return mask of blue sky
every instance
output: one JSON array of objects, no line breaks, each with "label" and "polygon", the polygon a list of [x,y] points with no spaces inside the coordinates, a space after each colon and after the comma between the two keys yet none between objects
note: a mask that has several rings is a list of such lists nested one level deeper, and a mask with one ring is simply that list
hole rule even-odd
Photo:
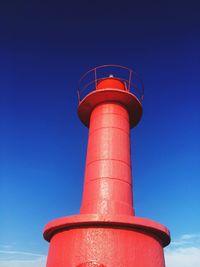
[{"label": "blue sky", "polygon": [[5,267],[44,267],[48,244],[42,237],[43,227],[48,221],[60,217],[79,213],[80,208],[87,141],[87,130],[78,119],[77,112],[78,101],[76,93],[78,81],[82,73],[95,66],[103,64],[118,64],[137,69],[142,76],[145,84],[144,113],[141,123],[131,132],[131,142],[133,167],[134,204],[137,216],[149,218],[163,223],[170,229],[172,237],[172,245],[166,249],[167,267],[188,267],[200,265],[200,246],[199,237],[200,211],[199,207],[200,197],[199,191],[200,185],[200,158],[199,154],[200,146],[200,107],[199,103],[200,65],[200,26],[198,1],[135,1],[111,2],[83,1],[72,3],[68,1],[37,1],[2,1],[0,9],[1,32],[0,53],[0,180],[0,266]]}]

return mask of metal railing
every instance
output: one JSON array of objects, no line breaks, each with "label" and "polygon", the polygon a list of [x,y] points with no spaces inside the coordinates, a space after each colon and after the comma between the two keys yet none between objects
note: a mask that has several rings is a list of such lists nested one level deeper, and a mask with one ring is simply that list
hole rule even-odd
[{"label": "metal railing", "polygon": [[124,83],[125,87],[126,90],[131,92],[132,93],[137,97],[141,103],[144,97],[144,86],[142,81],[138,76],[137,72],[133,70],[123,66],[111,64],[109,65],[104,65],[96,67],[86,72],[81,78],[79,82],[78,89],[77,94],[78,92],[78,98],[79,102],[88,94],[95,90],[99,82],[109,77],[109,76],[118,79]]}]

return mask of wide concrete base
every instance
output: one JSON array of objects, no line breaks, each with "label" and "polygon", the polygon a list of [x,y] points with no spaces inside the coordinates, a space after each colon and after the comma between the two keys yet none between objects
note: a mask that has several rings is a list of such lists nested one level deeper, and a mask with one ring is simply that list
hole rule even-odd
[{"label": "wide concrete base", "polygon": [[125,216],[99,215],[93,214],[91,215],[80,215],[60,218],[47,224],[44,231],[44,238],[51,243],[50,244],[47,263],[47,267],[134,267],[164,267],[165,265],[163,251],[163,247],[169,244],[170,240],[170,235],[168,230],[162,225],[153,221],[133,216]]}]

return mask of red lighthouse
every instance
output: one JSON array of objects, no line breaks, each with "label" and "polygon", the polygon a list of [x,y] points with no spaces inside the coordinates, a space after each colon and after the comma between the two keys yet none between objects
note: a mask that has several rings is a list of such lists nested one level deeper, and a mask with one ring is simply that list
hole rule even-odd
[{"label": "red lighthouse", "polygon": [[86,73],[82,78],[80,84],[78,114],[83,124],[89,128],[88,146],[85,171],[84,186],[81,210],[79,215],[60,218],[47,224],[44,231],[44,237],[50,244],[47,262],[47,267],[165,267],[163,248],[170,243],[169,231],[162,225],[153,221],[135,216],[133,205],[131,161],[130,146],[130,129],[137,125],[142,115],[142,100],[143,94],[139,87],[140,83],[135,72],[127,68],[115,65],[106,65],[94,69]]}]

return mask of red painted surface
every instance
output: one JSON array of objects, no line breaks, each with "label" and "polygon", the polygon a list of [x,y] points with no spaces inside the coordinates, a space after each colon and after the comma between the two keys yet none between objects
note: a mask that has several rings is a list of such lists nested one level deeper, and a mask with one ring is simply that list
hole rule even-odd
[{"label": "red painted surface", "polygon": [[89,134],[82,203],[80,215],[65,217],[55,220],[47,224],[44,231],[44,238],[50,242],[47,267],[165,267],[163,251],[163,247],[169,244],[170,240],[169,231],[162,225],[153,221],[134,216],[133,204],[130,145],[130,128],[136,125],[140,120],[142,113],[142,107],[140,102],[135,95],[128,90],[126,84],[119,79],[109,77],[98,82],[94,91],[88,94],[79,104],[78,113],[81,120],[86,126],[89,126]]},{"label": "red painted surface", "polygon": [[133,215],[132,200],[132,183],[131,170],[130,147],[130,135],[129,116],[127,110],[123,106],[116,103],[102,103],[95,108],[92,112],[90,122],[89,136],[85,174],[83,199],[82,203],[81,214],[122,214]]},{"label": "red painted surface", "polygon": [[107,88],[113,88],[121,90],[126,90],[125,82],[124,84],[121,80],[120,82],[120,79],[117,79],[113,77],[112,78],[108,78],[98,82],[96,88],[96,90],[101,90]]}]

